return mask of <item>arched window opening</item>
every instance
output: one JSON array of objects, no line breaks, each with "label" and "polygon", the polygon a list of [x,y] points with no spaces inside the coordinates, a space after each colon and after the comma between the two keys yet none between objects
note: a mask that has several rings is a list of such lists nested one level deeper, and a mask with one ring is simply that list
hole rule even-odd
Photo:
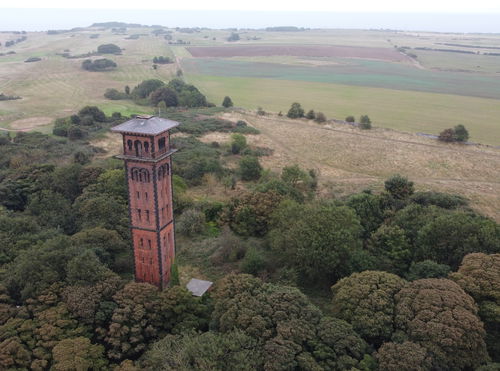
[{"label": "arched window opening", "polygon": [[158,149],[161,151],[165,149],[166,145],[166,141],[165,137],[163,137],[158,140]]},{"label": "arched window opening", "polygon": [[132,180],[136,181],[139,180],[139,172],[138,168],[132,168],[131,170],[131,174]]},{"label": "arched window opening", "polygon": [[136,140],[134,144],[135,148],[135,152],[138,157],[142,155],[142,142],[138,140]]},{"label": "arched window opening", "polygon": [[133,143],[132,140],[129,139],[127,142],[127,146],[129,151],[132,151],[133,147]]},{"label": "arched window opening", "polygon": [[167,162],[167,164],[165,164],[165,171],[166,175],[169,175],[170,173],[170,166]]},{"label": "arched window opening", "polygon": [[140,174],[140,181],[143,182],[149,183],[150,181],[150,175],[148,170],[146,169],[141,169]]},{"label": "arched window opening", "polygon": [[144,145],[144,149],[145,153],[149,153],[149,142],[146,142],[145,140]]},{"label": "arched window opening", "polygon": [[160,166],[158,170],[158,179],[161,180],[163,178],[164,174],[165,171],[163,166]]}]

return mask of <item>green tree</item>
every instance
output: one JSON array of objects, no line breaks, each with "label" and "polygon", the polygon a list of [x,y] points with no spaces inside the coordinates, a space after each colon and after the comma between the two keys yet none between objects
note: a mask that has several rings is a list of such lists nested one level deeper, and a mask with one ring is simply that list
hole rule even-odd
[{"label": "green tree", "polygon": [[404,230],[396,226],[381,225],[375,232],[373,232],[368,243],[370,251],[375,258],[377,263],[377,269],[383,270],[398,274],[402,274],[407,271],[412,259],[412,250],[405,233]]},{"label": "green tree", "polygon": [[237,330],[222,334],[214,332],[206,332],[201,334],[191,333],[185,333],[179,336],[168,335],[159,341],[153,344],[148,352],[144,354],[140,361],[141,368],[155,370],[242,370],[261,369],[263,365],[262,348],[255,339]]},{"label": "green tree", "polygon": [[353,123],[355,122],[355,117],[351,115],[349,117],[348,115],[345,119],[346,122]]},{"label": "green tree", "polygon": [[148,98],[151,93],[165,85],[163,81],[156,79],[150,79],[148,80],[144,80],[133,89],[131,94],[134,99],[143,99]]},{"label": "green tree", "polygon": [[355,194],[349,197],[347,204],[350,208],[354,209],[359,218],[361,224],[363,228],[363,237],[366,239],[381,225],[384,220],[384,213],[382,209],[380,196],[367,193],[358,193],[360,194]]},{"label": "green tree", "polygon": [[396,199],[401,200],[405,200],[409,198],[414,192],[414,183],[407,178],[398,174],[392,176],[385,181],[385,189],[390,195]]},{"label": "green tree", "polygon": [[96,106],[86,106],[78,112],[78,116],[82,117],[87,116],[91,116],[93,120],[99,122],[103,122],[107,119],[105,113]]},{"label": "green tree", "polygon": [[332,282],[351,273],[353,256],[361,247],[360,235],[361,231],[359,220],[352,209],[344,206],[338,206],[331,203],[317,203],[302,205],[289,200],[282,203],[273,215],[272,226],[270,233],[270,246],[281,258],[285,265],[295,268],[307,283],[325,281]]},{"label": "green tree", "polygon": [[498,340],[500,337],[500,254],[493,254],[473,253],[465,256],[457,272],[450,274],[450,278],[458,284],[465,291],[474,298],[479,307],[479,315],[484,323],[486,332],[486,341],[489,353],[495,362],[500,362],[500,344]]},{"label": "green tree", "polygon": [[432,369],[432,360],[425,348],[413,342],[406,341],[402,343],[394,343],[392,342],[384,343],[376,353],[376,358],[378,362],[380,371],[398,371],[402,370],[413,371],[427,371]]},{"label": "green tree", "polygon": [[176,231],[180,234],[187,236],[192,237],[203,234],[206,229],[206,222],[205,215],[202,211],[192,208],[191,208],[184,211],[178,218],[176,222]]},{"label": "green tree", "polygon": [[326,121],[326,117],[324,113],[320,112],[319,111],[316,115],[315,121],[319,123],[324,123]]},{"label": "green tree", "polygon": [[469,134],[467,130],[464,126],[460,124],[454,127],[454,140],[460,142],[466,142],[469,138]]},{"label": "green tree", "polygon": [[310,120],[314,120],[316,117],[316,113],[315,115],[314,109],[313,111],[312,109],[308,111],[305,117]]},{"label": "green tree", "polygon": [[222,106],[226,108],[233,107],[233,103],[230,97],[229,96],[225,96],[222,103]]},{"label": "green tree", "polygon": [[73,210],[70,201],[60,194],[49,190],[43,190],[36,193],[31,196],[26,211],[37,218],[38,223],[42,226],[50,228],[59,229],[69,234],[74,232],[75,224],[75,220]]},{"label": "green tree", "polygon": [[447,265],[437,263],[431,260],[425,260],[416,263],[412,263],[410,267],[406,276],[408,280],[413,281],[418,279],[429,278],[446,278],[452,269]]},{"label": "green tree", "polygon": [[161,87],[151,93],[150,99],[152,105],[157,106],[160,102],[164,102],[167,107],[176,107],[179,103],[177,93],[173,90],[167,87]]},{"label": "green tree", "polygon": [[259,162],[258,158],[253,156],[244,156],[240,159],[239,166],[239,172],[242,180],[246,181],[250,181],[259,179],[262,171],[262,167]]},{"label": "green tree", "polygon": [[444,130],[439,134],[438,138],[440,141],[447,142],[453,142],[455,139],[455,133],[453,129],[449,128]]},{"label": "green tree", "polygon": [[344,278],[339,281],[332,287],[333,297],[333,312],[337,317],[347,321],[353,326],[354,330],[370,343],[378,346],[385,341],[390,340],[394,330],[395,294],[404,286],[406,281],[393,274],[379,271],[366,271],[359,273],[354,273],[348,277]]},{"label": "green tree", "polygon": [[439,216],[433,220],[429,220],[419,231],[416,241],[416,246],[415,257],[419,260],[430,259],[442,264],[447,264],[453,269],[457,269],[464,256],[472,252],[495,253],[500,253],[500,226],[491,219],[473,214],[458,211],[452,212]]},{"label": "green tree", "polygon": [[130,95],[130,88],[127,84],[124,89],[125,93],[127,96]]},{"label": "green tree", "polygon": [[296,102],[292,104],[287,114],[287,117],[292,118],[300,118],[304,117],[304,110],[301,106],[300,103],[296,103]]},{"label": "green tree", "polygon": [[52,353],[54,361],[52,369],[56,371],[85,370],[108,370],[108,362],[103,355],[104,351],[104,347],[101,345],[93,345],[88,338],[80,337],[71,339],[66,339],[61,341],[53,348]]},{"label": "green tree", "polygon": [[234,154],[238,154],[244,149],[247,147],[247,142],[245,137],[244,135],[235,133],[236,134],[232,134],[231,139],[232,139],[231,144],[231,152]]},{"label": "green tree", "polygon": [[114,44],[102,44],[104,45],[99,45],[97,49],[97,52],[103,54],[121,54],[122,49],[116,45]]},{"label": "green tree", "polygon": [[477,315],[477,307],[472,298],[468,295],[455,282],[445,279],[421,279],[409,283],[395,295],[396,306],[394,319],[397,331],[401,331],[403,337],[427,349],[432,358],[432,369],[445,369],[450,370],[473,369],[486,362],[489,358],[486,349],[484,338],[485,334],[482,323]]}]

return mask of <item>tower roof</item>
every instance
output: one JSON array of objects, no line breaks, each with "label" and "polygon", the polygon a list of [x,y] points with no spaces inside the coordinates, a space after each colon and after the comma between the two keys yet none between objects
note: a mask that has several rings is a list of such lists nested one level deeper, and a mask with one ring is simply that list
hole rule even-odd
[{"label": "tower roof", "polygon": [[119,125],[112,127],[110,131],[121,133],[145,134],[148,135],[157,135],[169,130],[179,125],[179,122],[154,116],[140,115]]}]

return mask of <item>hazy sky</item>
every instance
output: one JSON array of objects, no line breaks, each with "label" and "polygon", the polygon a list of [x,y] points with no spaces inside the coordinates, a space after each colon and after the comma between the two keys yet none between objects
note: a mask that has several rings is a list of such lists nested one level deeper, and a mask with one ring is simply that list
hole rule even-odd
[{"label": "hazy sky", "polygon": [[42,1],[36,0],[10,1],[0,0],[0,8],[63,8],[150,9],[189,10],[242,10],[265,11],[317,11],[340,12],[435,12],[484,13],[496,12],[500,14],[500,0],[492,0],[459,1],[455,0],[416,0],[412,1],[396,0],[362,0],[346,1],[324,0],[291,1],[281,0],[253,0],[249,1],[227,0],[189,0],[179,1],[157,0],[143,0],[139,1],[123,0],[46,0]]}]

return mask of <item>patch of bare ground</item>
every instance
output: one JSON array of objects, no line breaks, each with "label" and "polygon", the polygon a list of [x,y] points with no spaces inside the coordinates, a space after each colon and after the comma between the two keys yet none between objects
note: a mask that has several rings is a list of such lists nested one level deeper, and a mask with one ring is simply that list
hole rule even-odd
[{"label": "patch of bare ground", "polygon": [[91,144],[96,147],[103,149],[105,151],[97,157],[105,157],[114,156],[120,154],[122,151],[123,142],[122,137],[120,134],[108,132],[104,137],[94,140]]},{"label": "patch of bare ground", "polygon": [[396,173],[405,175],[415,182],[418,190],[430,190],[460,194],[468,198],[475,209],[500,221],[500,149],[486,146],[469,146],[454,144],[446,144],[414,134],[380,128],[364,131],[348,125],[332,123],[323,126],[307,120],[291,120],[276,116],[260,116],[245,112],[223,113],[222,118],[233,120],[245,120],[252,126],[260,130],[261,134],[254,139],[249,136],[249,140],[258,140],[265,146],[274,149],[274,155],[262,158],[263,166],[279,172],[283,166],[295,163],[306,169],[314,168],[319,174],[321,193],[340,197],[368,188],[381,191],[385,179]]},{"label": "patch of bare ground", "polygon": [[12,130],[19,131],[26,131],[31,130],[38,127],[43,126],[50,124],[54,119],[50,117],[32,117],[28,118],[16,120],[10,123],[9,125]]}]

